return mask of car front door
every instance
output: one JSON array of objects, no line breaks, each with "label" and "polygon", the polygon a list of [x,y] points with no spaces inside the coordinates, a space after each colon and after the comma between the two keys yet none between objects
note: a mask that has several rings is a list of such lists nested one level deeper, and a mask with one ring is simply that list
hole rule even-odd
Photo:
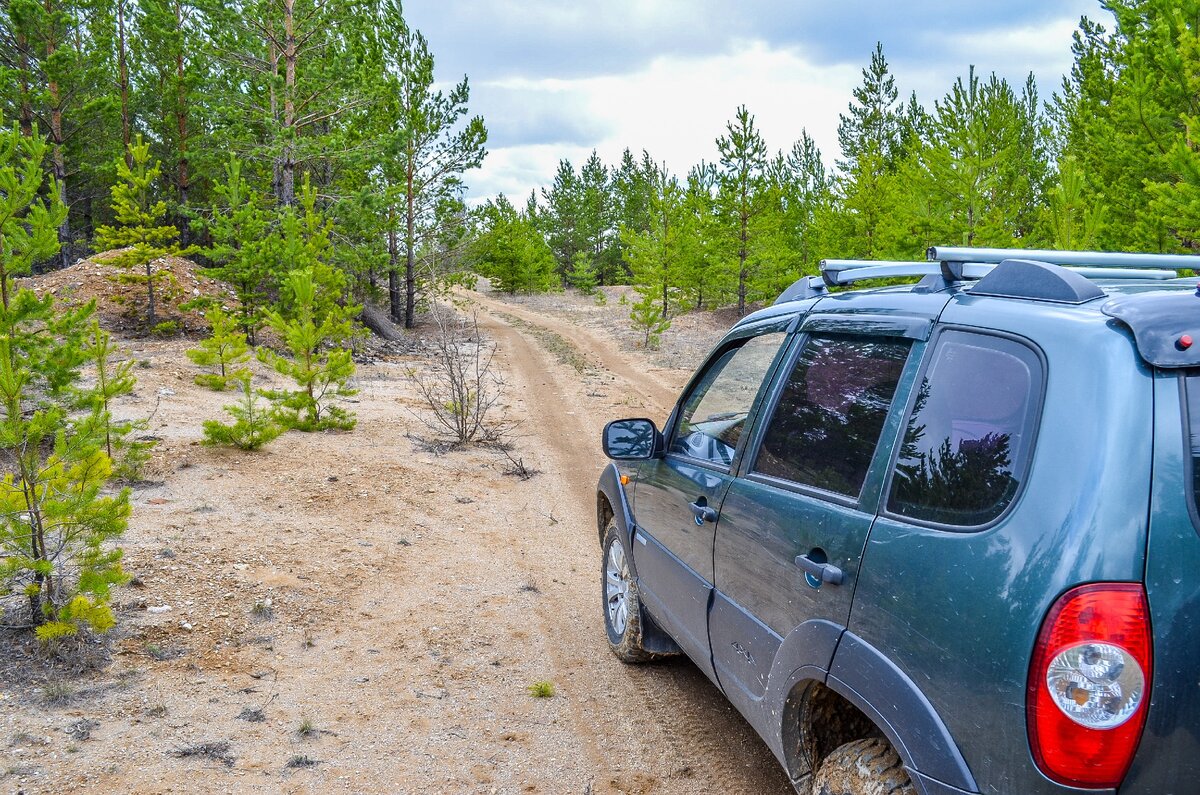
[{"label": "car front door", "polygon": [[760,396],[762,384],[779,356],[788,320],[776,320],[755,327],[718,348],[689,384],[665,431],[665,456],[642,464],[632,499],[636,526],[632,550],[642,599],[650,613],[707,674],[713,678],[707,632],[707,615],[713,580],[713,544],[716,522],[736,458],[744,445],[743,432]]},{"label": "car front door", "polygon": [[900,422],[892,406],[908,392],[915,377],[914,344],[929,333],[928,321],[899,324],[858,319],[852,324],[815,315],[806,319],[804,334],[769,399],[741,467],[741,473],[728,490],[717,529],[714,554],[715,593],[710,618],[712,653],[718,679],[733,702],[749,715],[765,689],[783,639],[807,622],[827,622],[828,631],[805,635],[829,641],[828,655],[849,616],[854,583],[866,539],[878,508],[878,493]]}]

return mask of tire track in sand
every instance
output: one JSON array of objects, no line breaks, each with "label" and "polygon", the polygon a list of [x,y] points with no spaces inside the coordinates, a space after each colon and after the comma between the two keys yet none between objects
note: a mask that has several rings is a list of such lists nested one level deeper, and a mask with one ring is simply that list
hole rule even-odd
[{"label": "tire track in sand", "polygon": [[615,352],[615,347],[574,325],[471,293],[470,298],[486,311],[479,324],[496,340],[503,360],[524,405],[532,434],[544,444],[546,480],[538,485],[541,508],[559,512],[563,520],[520,537],[522,565],[534,573],[556,572],[567,586],[566,598],[540,608],[538,618],[573,692],[571,715],[597,774],[596,791],[674,793],[791,793],[787,778],[765,745],[700,671],[684,659],[642,667],[623,666],[608,652],[598,602],[599,551],[595,527],[595,481],[605,460],[598,444],[602,424],[629,406],[586,387],[578,372],[555,363],[533,335],[509,324],[504,315],[552,332],[571,342],[612,376],[608,389],[640,395],[648,412],[665,418],[678,392]]}]

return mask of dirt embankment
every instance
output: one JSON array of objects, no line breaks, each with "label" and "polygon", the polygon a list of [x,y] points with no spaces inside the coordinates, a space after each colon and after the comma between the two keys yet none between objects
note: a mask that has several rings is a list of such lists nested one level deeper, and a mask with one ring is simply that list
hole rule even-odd
[{"label": "dirt embankment", "polygon": [[[406,372],[427,362],[397,355],[359,366],[356,430],[337,434],[288,434],[257,454],[198,447],[201,420],[216,417],[230,397],[195,387],[182,342],[125,342],[138,362],[139,389],[119,406],[125,416],[153,416],[151,432],[161,438],[149,479],[134,490],[135,512],[125,541],[128,569],[145,584],[119,593],[120,623],[111,666],[90,676],[29,683],[10,675],[0,680],[0,792],[696,793],[724,792],[786,793],[788,782],[766,748],[699,671],[683,660],[636,668],[620,664],[607,650],[601,625],[594,481],[603,463],[597,439],[604,422],[620,415],[664,418],[678,390],[720,329],[679,324],[689,352],[644,357],[607,331],[622,310],[568,297],[513,300],[471,293],[506,380],[505,412],[519,423],[512,453],[541,473],[525,481],[506,474],[510,461],[492,449],[472,448],[439,455],[422,444],[421,404]],[[533,698],[527,688],[538,682],[553,683],[553,698]]]}]

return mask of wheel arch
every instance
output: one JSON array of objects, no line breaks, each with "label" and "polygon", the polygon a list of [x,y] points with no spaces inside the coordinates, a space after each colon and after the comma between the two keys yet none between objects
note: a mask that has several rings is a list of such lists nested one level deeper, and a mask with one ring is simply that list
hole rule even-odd
[{"label": "wheel arch", "polygon": [[911,679],[878,650],[848,630],[839,643],[825,686],[868,719],[888,740],[901,758],[919,792],[978,792],[978,787],[966,762],[944,723],[930,702]]}]

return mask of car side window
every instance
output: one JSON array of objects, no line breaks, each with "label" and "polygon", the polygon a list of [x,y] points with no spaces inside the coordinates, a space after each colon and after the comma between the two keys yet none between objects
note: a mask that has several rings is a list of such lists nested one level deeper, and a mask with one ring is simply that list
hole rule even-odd
[{"label": "car side window", "polygon": [[941,524],[965,527],[985,525],[1002,514],[1018,492],[1028,462],[1042,385],[1042,364],[1033,349],[1012,339],[954,330],[943,333],[938,339],[911,410],[894,472],[886,510],[901,516]]},{"label": "car side window", "polygon": [[669,452],[711,462],[726,467],[730,465],[752,404],[771,364],[784,338],[784,332],[772,332],[750,338],[740,345],[724,351],[711,364],[684,402],[677,427],[669,447]]},{"label": "car side window", "polygon": [[821,335],[808,338],[784,387],[766,431],[753,471],[767,476],[855,498],[861,490],[912,343],[905,339],[877,339]]}]

